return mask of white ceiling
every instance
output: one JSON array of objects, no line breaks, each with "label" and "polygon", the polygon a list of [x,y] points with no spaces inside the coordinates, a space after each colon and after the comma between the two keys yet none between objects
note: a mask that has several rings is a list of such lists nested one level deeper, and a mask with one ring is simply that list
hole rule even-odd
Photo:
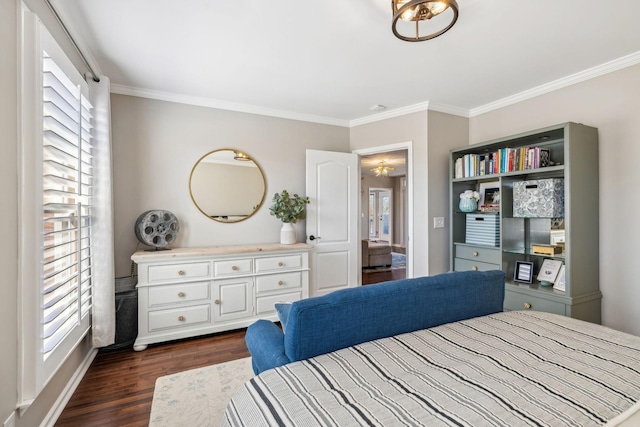
[{"label": "white ceiling", "polygon": [[[599,0],[458,0],[460,15],[455,27],[443,35],[427,42],[411,43],[396,39],[391,32],[391,8],[389,0],[266,1],[262,0],[52,0],[69,29],[96,69],[110,77],[114,92],[347,126],[387,115],[428,108],[468,115],[509,99],[582,79],[600,72],[640,62],[640,0],[603,1]],[[388,107],[383,113],[369,110],[374,103]]]}]

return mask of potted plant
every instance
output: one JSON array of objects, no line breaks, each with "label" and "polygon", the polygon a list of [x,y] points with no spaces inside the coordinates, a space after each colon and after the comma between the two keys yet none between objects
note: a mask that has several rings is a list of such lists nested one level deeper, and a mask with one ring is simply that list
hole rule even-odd
[{"label": "potted plant", "polygon": [[276,193],[273,198],[272,204],[269,210],[271,215],[274,216],[283,223],[280,239],[282,244],[292,244],[296,242],[295,230],[292,224],[296,223],[300,219],[304,219],[306,215],[306,206],[309,202],[309,197],[301,197],[297,194],[290,195],[286,189],[280,193]]}]

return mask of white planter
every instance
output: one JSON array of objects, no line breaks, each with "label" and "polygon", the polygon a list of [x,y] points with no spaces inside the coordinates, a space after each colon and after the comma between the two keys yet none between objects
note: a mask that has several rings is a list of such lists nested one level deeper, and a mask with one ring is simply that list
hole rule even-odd
[{"label": "white planter", "polygon": [[296,243],[296,234],[295,229],[292,223],[283,223],[280,234],[280,244],[292,244]]}]

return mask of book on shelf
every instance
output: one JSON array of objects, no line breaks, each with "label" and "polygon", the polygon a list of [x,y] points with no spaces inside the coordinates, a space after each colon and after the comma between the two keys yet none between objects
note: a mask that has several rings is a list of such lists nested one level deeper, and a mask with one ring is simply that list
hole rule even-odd
[{"label": "book on shelf", "polygon": [[455,160],[454,178],[462,178],[496,174],[542,168],[551,165],[550,152],[549,148],[535,147],[503,148],[491,153],[479,154],[467,154]]}]

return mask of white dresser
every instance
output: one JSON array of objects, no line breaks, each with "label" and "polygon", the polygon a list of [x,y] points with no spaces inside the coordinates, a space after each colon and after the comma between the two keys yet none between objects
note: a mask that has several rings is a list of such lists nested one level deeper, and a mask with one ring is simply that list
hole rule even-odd
[{"label": "white dresser", "polygon": [[145,350],[148,344],[247,327],[257,319],[277,320],[274,304],[278,302],[290,302],[309,297],[309,269],[308,252],[313,246],[301,243],[291,245],[269,244],[224,246],[197,248],[179,248],[161,251],[138,251],[131,258],[138,266],[138,335],[133,348],[137,351]]}]

